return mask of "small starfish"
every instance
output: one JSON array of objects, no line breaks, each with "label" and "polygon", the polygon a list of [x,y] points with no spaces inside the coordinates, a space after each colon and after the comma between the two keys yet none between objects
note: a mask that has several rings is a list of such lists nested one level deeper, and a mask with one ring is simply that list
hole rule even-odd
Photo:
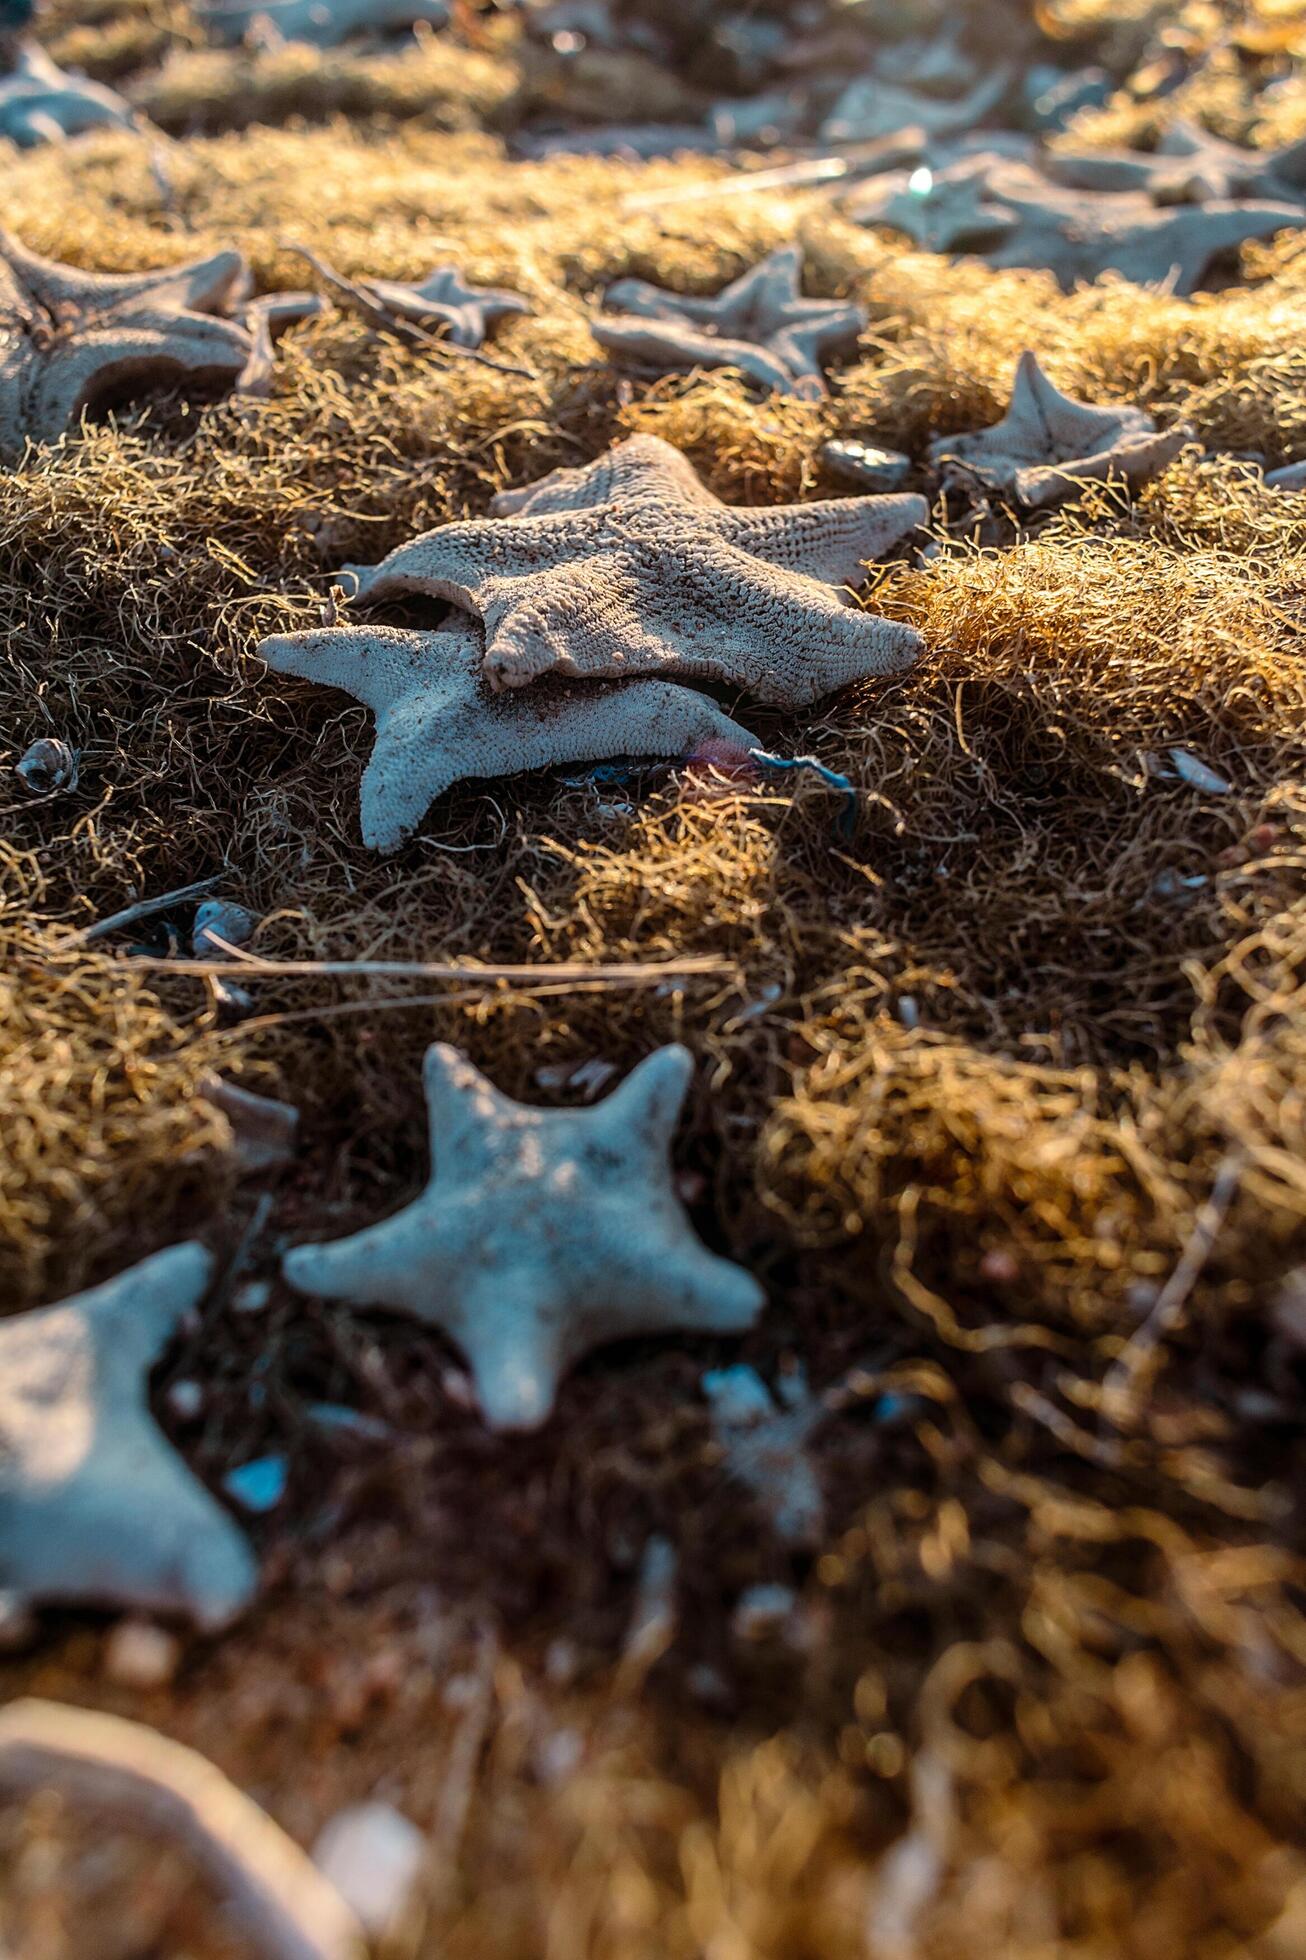
[{"label": "small starfish", "polygon": [[438,265],[420,284],[378,279],[347,279],[310,250],[296,247],[333,289],[387,326],[402,320],[429,330],[438,330],[451,345],[469,350],[481,347],[492,324],[502,318],[530,312],[525,298],[505,289],[469,285],[453,263]]},{"label": "small starfish", "polygon": [[1132,483],[1143,481],[1171,462],[1189,436],[1184,428],[1158,433],[1152,418],[1136,406],[1121,404],[1097,406],[1075,400],[1054,388],[1032,351],[1026,350],[1019,359],[1008,410],[999,422],[980,431],[937,439],[930,446],[930,460],[947,475],[968,474],[1029,508],[1042,507],[1070,496],[1078,483],[1119,476]]},{"label": "small starfish", "polygon": [[1053,150],[1046,153],[1042,166],[1052,181],[1068,187],[1100,191],[1143,191],[1157,204],[1196,203],[1262,198],[1284,201],[1301,198],[1306,187],[1306,143],[1301,141],[1272,151],[1257,151],[1224,141],[1192,123],[1180,119],[1164,133],[1154,153],[1121,150],[1079,153]]},{"label": "small starfish", "polygon": [[745,1270],[707,1251],[698,1241],[673,1187],[668,1149],[693,1070],[692,1057],[677,1045],[648,1056],[599,1106],[575,1110],[548,1110],[520,1105],[498,1091],[459,1051],[438,1042],[427,1050],[424,1071],[434,1171],[416,1201],[384,1223],[334,1243],[301,1246],[286,1254],[282,1270],[293,1287],[316,1296],[402,1310],[441,1328],[468,1358],[485,1420],[493,1430],[536,1429],[550,1416],[563,1372],[589,1349],[623,1337],[679,1329],[722,1335],[751,1327],[765,1302],[761,1287]]},{"label": "small starfish", "polygon": [[255,338],[244,326],[217,315],[243,298],[248,276],[243,255],[229,250],[190,264],[127,277],[85,272],[38,257],[0,230],[0,458],[17,459],[26,440],[53,442],[86,411],[122,394],[178,383],[237,385],[256,354]]},{"label": "small starfish", "polygon": [[802,253],[796,246],[775,251],[711,299],[670,293],[639,280],[621,280],[608,289],[603,303],[612,313],[591,321],[591,331],[602,346],[663,370],[734,366],[764,387],[809,398],[821,398],[828,392],[819,364],[822,353],[855,340],[867,323],[866,310],[854,304],[806,299],[801,292]]},{"label": "small starfish", "polygon": [[213,1256],[194,1242],[171,1247],[97,1288],[52,1307],[0,1320],[0,1586],[28,1602],[88,1602],[185,1615],[207,1630],[226,1626],[250,1600],[257,1584],[253,1556],[238,1529],[162,1436],[149,1413],[144,1380],[185,1316],[197,1306],[212,1279]]},{"label": "small starfish", "polygon": [[726,507],[706,489],[684,455],[656,437],[635,435],[582,469],[558,469],[534,485],[495,498],[495,517],[445,525],[399,547],[374,568],[348,567],[363,598],[384,599],[415,591],[446,598],[486,621],[486,675],[492,688],[521,687],[547,672],[594,677],[656,673],[672,678],[706,677],[746,689],[762,702],[802,706],[858,679],[901,670],[913,664],[922,644],[915,630],[846,605],[835,588],[927,519],[925,500],[911,495],[854,498],[758,509]]},{"label": "small starfish", "polygon": [[869,141],[895,135],[910,126],[920,127],[930,138],[970,129],[998,105],[1010,84],[1011,69],[1002,66],[980,80],[967,95],[948,101],[889,81],[870,78],[850,82],[820,129],[819,140],[825,144]]},{"label": "small starfish", "polygon": [[377,717],[376,738],[360,789],[361,830],[368,848],[391,853],[411,835],[434,800],[449,786],[468,777],[499,777],[560,764],[631,755],[684,755],[713,745],[748,750],[758,742],[706,697],[686,688],[654,679],[578,684],[552,680],[511,699],[491,692],[484,677],[481,630],[471,621],[461,619],[441,632],[404,631],[388,627],[323,629],[264,640],[257,651],[272,669],[343,689],[370,707]]},{"label": "small starfish", "polygon": [[1113,271],[1139,284],[1167,283],[1179,295],[1191,293],[1216,259],[1247,241],[1306,226],[1306,208],[1284,202],[1227,202],[1159,207],[1144,193],[1094,194],[1052,184],[1030,166],[982,155],[935,174],[926,170],[889,180],[870,198],[858,200],[852,213],[861,223],[891,225],[932,250],[974,250],[996,268],[1032,268],[1050,271],[1065,289]]},{"label": "small starfish", "polygon": [[24,148],[62,139],[96,127],[133,128],[136,119],[129,105],[118,95],[85,77],[64,72],[38,46],[22,46],[10,71],[0,74],[0,136]]},{"label": "small starfish", "polygon": [[403,32],[422,22],[435,29],[447,25],[449,18],[448,0],[262,0],[219,0],[219,4],[200,7],[199,18],[213,40],[229,44],[240,43],[252,30],[267,26],[279,40],[306,42],[322,48],[335,48],[352,37]]}]

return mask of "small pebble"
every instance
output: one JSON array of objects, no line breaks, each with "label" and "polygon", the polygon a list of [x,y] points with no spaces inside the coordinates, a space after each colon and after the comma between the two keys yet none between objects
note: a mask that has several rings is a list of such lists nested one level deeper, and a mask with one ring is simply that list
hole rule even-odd
[{"label": "small pebble", "polygon": [[232,1292],[231,1304],[234,1311],[251,1315],[263,1312],[267,1308],[272,1296],[271,1283],[264,1279],[252,1279],[239,1283]]},{"label": "small pebble", "polygon": [[33,796],[46,796],[61,788],[76,786],[79,762],[78,753],[58,738],[43,738],[32,743],[15,767],[15,773],[24,789]]},{"label": "small pebble", "polygon": [[798,1602],[792,1588],[776,1583],[766,1583],[750,1587],[740,1596],[731,1619],[731,1628],[737,1638],[747,1641],[758,1641],[778,1634],[790,1619]]},{"label": "small pebble", "polygon": [[226,957],[223,947],[215,943],[215,938],[233,946],[242,946],[251,938],[259,923],[258,916],[246,908],[228,901],[216,899],[206,901],[199,906],[195,915],[192,934],[192,950],[197,957],[220,959]]},{"label": "small pebble", "polygon": [[285,1457],[270,1455],[243,1464],[232,1470],[223,1480],[223,1489],[247,1511],[260,1514],[273,1510],[280,1504],[286,1489],[288,1469]]},{"label": "small pebble", "polygon": [[541,1784],[552,1785],[562,1783],[572,1776],[578,1768],[583,1756],[583,1740],[577,1729],[563,1728],[555,1731],[541,1741],[534,1754],[534,1767]]},{"label": "small pebble", "polygon": [[411,1821],[385,1802],[374,1801],[348,1807],[329,1819],[312,1849],[313,1862],[352,1909],[367,1935],[380,1942],[394,1935],[412,1901],[427,1852],[426,1839]]},{"label": "small pebble", "polygon": [[174,1680],[181,1658],[181,1645],[177,1638],[162,1627],[145,1620],[127,1618],[118,1623],[106,1638],[103,1656],[103,1672],[106,1679],[117,1686],[144,1691],[166,1687]]},{"label": "small pebble", "polygon": [[167,1392],[166,1399],[170,1412],[180,1421],[193,1421],[202,1411],[204,1404],[204,1396],[202,1386],[194,1379],[181,1379],[171,1385]]},{"label": "small pebble", "polygon": [[869,490],[886,492],[895,490],[906,480],[911,468],[910,459],[902,453],[874,445],[853,440],[832,440],[822,445],[819,458],[830,472],[840,478]]},{"label": "small pebble", "polygon": [[1005,1248],[990,1248],[983,1255],[980,1262],[980,1274],[985,1280],[995,1284],[1008,1285],[1015,1283],[1020,1278],[1020,1267],[1015,1255]]}]

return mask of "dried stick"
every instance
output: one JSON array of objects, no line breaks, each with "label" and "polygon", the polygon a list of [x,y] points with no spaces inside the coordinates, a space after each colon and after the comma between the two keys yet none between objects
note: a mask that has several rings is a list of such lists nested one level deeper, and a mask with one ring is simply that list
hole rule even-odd
[{"label": "dried stick", "polygon": [[89,945],[114,932],[203,896],[221,883],[220,874],[141,901],[73,933],[60,943],[60,950]]},{"label": "dried stick", "polygon": [[305,961],[266,959],[229,944],[211,930],[206,936],[223,954],[222,960],[169,959],[150,956],[134,957],[129,962],[135,968],[179,975],[233,977],[233,966],[239,966],[241,979],[334,977],[357,978],[411,978],[480,985],[488,983],[535,984],[582,982],[627,985],[655,984],[668,978],[733,972],[733,963],[705,955],[670,961],[586,966],[582,962],[551,965],[509,964],[480,966],[457,964],[375,960]]},{"label": "dried stick", "polygon": [[364,1941],[359,1922],[335,1888],[318,1872],[307,1856],[268,1816],[204,1757],[136,1722],[33,1698],[17,1701],[0,1712],[0,1787],[19,1797],[52,1789],[131,1823],[158,1830],[182,1842],[204,1870],[238,1905],[254,1943],[268,1960],[363,1960]]}]

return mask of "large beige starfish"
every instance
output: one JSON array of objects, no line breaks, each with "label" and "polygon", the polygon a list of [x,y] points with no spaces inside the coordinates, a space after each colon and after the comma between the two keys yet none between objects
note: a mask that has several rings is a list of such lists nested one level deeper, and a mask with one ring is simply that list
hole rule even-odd
[{"label": "large beige starfish", "polygon": [[0,1588],[27,1602],[84,1602],[182,1614],[209,1630],[226,1625],[252,1597],[257,1582],[254,1560],[239,1530],[162,1437],[149,1412],[146,1377],[185,1316],[197,1306],[211,1280],[213,1257],[199,1244],[172,1246],[93,1290],[54,1306],[0,1320]]},{"label": "large beige starfish", "polygon": [[849,211],[859,222],[901,229],[929,250],[975,252],[996,268],[1035,268],[1051,272],[1065,289],[1112,271],[1140,284],[1168,282],[1179,295],[1190,294],[1218,260],[1246,242],[1306,226],[1306,206],[1264,200],[1159,206],[1144,192],[1095,193],[1053,184],[1032,166],[993,155],[979,155],[935,173],[926,169],[880,181],[873,193],[850,199]]},{"label": "large beige starfish", "polygon": [[703,485],[685,457],[659,438],[635,435],[582,469],[558,469],[534,485],[497,497],[492,518],[449,524],[414,539],[371,568],[348,567],[361,597],[379,600],[415,591],[446,598],[486,621],[486,674],[491,688],[520,687],[548,672],[591,677],[648,674],[722,681],[774,705],[801,706],[858,679],[902,670],[913,663],[922,645],[915,630],[845,604],[835,586],[859,578],[864,564],[889,549],[928,516],[924,499],[907,494],[754,509],[726,507]]},{"label": "large beige starfish", "polygon": [[720,1335],[752,1326],[765,1298],[748,1272],[707,1251],[698,1241],[673,1187],[668,1149],[692,1073],[692,1057],[678,1045],[657,1050],[595,1109],[548,1110],[524,1106],[503,1095],[457,1050],[439,1043],[428,1049],[424,1068],[433,1170],[424,1192],[386,1222],[335,1243],[299,1246],[284,1257],[285,1278],[307,1294],[406,1311],[442,1329],[467,1356],[485,1419],[495,1429],[534,1429],[548,1419],[563,1372],[590,1348],[621,1338],[679,1328]]},{"label": "large beige starfish", "polygon": [[26,440],[52,442],[85,412],[117,397],[186,382],[199,386],[236,385],[257,354],[255,338],[245,327],[219,315],[242,300],[249,282],[245,259],[231,250],[190,264],[132,276],[88,273],[38,257],[0,230],[0,460],[18,458]]},{"label": "large beige starfish", "polygon": [[383,627],[322,629],[266,639],[257,651],[273,669],[343,689],[370,707],[376,715],[376,737],[360,788],[361,831],[368,848],[393,852],[415,830],[429,806],[447,787],[467,777],[496,778],[566,762],[591,761],[623,755],[686,755],[699,748],[755,748],[757,739],[723,713],[712,700],[690,689],[655,679],[580,683],[549,680],[519,696],[495,695],[485,683],[481,629],[460,616],[443,631],[422,632]]},{"label": "large beige starfish", "polygon": [[854,341],[867,323],[867,311],[857,304],[807,299],[801,292],[802,251],[788,246],[774,252],[711,299],[672,293],[635,279],[619,281],[607,290],[603,304],[609,311],[591,322],[592,335],[606,348],[662,370],[728,366],[738,368],[757,383],[780,392],[820,399],[827,391],[819,359],[834,347]]},{"label": "large beige starfish", "polygon": [[1031,350],[1020,356],[1008,409],[1000,422],[975,432],[940,438],[931,445],[930,458],[948,477],[962,473],[1010,496],[1026,508],[1046,507],[1071,495],[1079,483],[1118,477],[1130,483],[1142,482],[1172,461],[1190,435],[1184,427],[1160,433],[1148,413],[1129,404],[1093,405],[1075,400],[1054,388]]},{"label": "large beige starfish", "polygon": [[23,45],[9,71],[0,75],[0,135],[22,148],[59,140],[96,127],[130,128],[136,119],[128,103],[110,90],[84,76],[66,73],[37,45]]}]

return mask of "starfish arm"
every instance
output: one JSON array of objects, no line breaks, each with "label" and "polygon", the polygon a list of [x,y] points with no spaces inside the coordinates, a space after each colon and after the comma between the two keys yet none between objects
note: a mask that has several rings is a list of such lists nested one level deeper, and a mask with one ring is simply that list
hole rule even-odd
[{"label": "starfish arm", "polygon": [[716,508],[720,501],[706,488],[684,454],[657,436],[639,435],[625,440],[583,467],[556,469],[537,482],[498,494],[490,505],[493,516],[540,515],[594,508],[616,501],[632,503],[670,494],[697,504]]},{"label": "starfish arm", "polygon": [[109,394],[136,387],[167,387],[183,381],[235,381],[244,370],[256,346],[250,335],[233,323],[197,315],[172,315],[167,332],[125,323],[121,329],[106,327],[78,336],[66,345],[56,346],[43,360],[26,395],[25,432],[37,440],[52,441]]},{"label": "starfish arm", "polygon": [[602,1102],[584,1116],[596,1136],[609,1136],[624,1149],[636,1146],[641,1156],[649,1157],[665,1167],[669,1149],[693,1075],[693,1062],[689,1051],[677,1043],[660,1048],[642,1060]]},{"label": "starfish arm", "polygon": [[553,1412],[560,1378],[570,1358],[564,1338],[569,1301],[564,1290],[560,1292],[545,1260],[534,1270],[522,1260],[502,1270],[468,1275],[458,1290],[458,1298],[441,1312],[438,1322],[469,1364],[479,1406],[489,1429],[498,1432],[524,1432],[538,1429]]},{"label": "starfish arm", "polygon": [[755,383],[781,393],[792,392],[794,379],[782,362],[754,343],[721,337],[672,320],[642,321],[634,318],[600,317],[590,322],[592,336],[608,351],[669,372],[696,367],[715,368],[736,367]]},{"label": "starfish arm", "polygon": [[296,634],[268,636],[254,651],[272,670],[344,690],[380,716],[407,693],[432,690],[438,683],[439,670],[433,661],[445,639],[453,642],[453,634],[421,632],[378,626],[310,629]]},{"label": "starfish arm", "polygon": [[1050,151],[1043,157],[1042,166],[1050,180],[1065,187],[1106,193],[1149,189],[1159,169],[1156,157],[1124,151],[1073,153]]},{"label": "starfish arm", "polygon": [[1169,465],[1190,438],[1191,431],[1182,427],[1118,442],[1099,454],[1068,461],[1058,466],[1022,470],[1015,476],[1013,488],[1017,501],[1026,508],[1044,508],[1068,498],[1080,484],[1117,478],[1131,484],[1142,483]]},{"label": "starfish arm", "polygon": [[716,520],[722,537],[735,547],[769,563],[833,584],[859,583],[865,564],[879,557],[928,519],[928,506],[923,496],[898,494],[754,509],[729,508]]},{"label": "starfish arm", "polygon": [[214,1256],[196,1241],[170,1246],[78,1299],[94,1331],[100,1367],[118,1383],[134,1381],[153,1365],[173,1337],[181,1320],[198,1306],[213,1278]]},{"label": "starfish arm", "polygon": [[1306,210],[1287,204],[1252,202],[1181,207],[1159,214],[1155,243],[1149,227],[1140,226],[1137,238],[1124,243],[1121,251],[1110,255],[1106,264],[1136,278],[1155,277],[1154,260],[1167,257],[1177,272],[1174,290],[1180,297],[1190,294],[1209,270],[1212,260],[1250,241],[1270,238],[1282,230],[1306,228]]},{"label": "starfish arm", "polygon": [[[745,1269],[708,1251],[698,1242],[677,1203],[681,1231],[674,1237],[669,1231],[647,1250],[653,1257],[632,1260],[628,1251],[624,1260],[629,1277],[629,1290],[623,1289],[621,1271],[613,1273],[614,1308],[617,1315],[629,1314],[631,1334],[682,1329],[707,1334],[734,1334],[750,1330],[765,1305],[765,1293],[755,1278]],[[655,1286],[646,1276],[655,1262]],[[623,1232],[621,1242],[629,1248],[632,1238]],[[615,1261],[619,1246],[614,1233],[612,1250]]]},{"label": "starfish arm", "polygon": [[348,565],[343,569],[356,580],[356,597],[380,600],[414,592],[444,598],[470,612],[482,611],[482,589],[491,581],[535,577],[560,558],[585,551],[587,532],[572,520],[533,513],[508,525],[481,518],[451,523],[423,534],[396,548],[374,567]]},{"label": "starfish arm", "polygon": [[419,1317],[431,1318],[432,1301],[440,1289],[439,1227],[441,1223],[420,1197],[402,1211],[376,1225],[339,1240],[298,1245],[283,1254],[282,1275],[295,1290],[312,1296],[407,1311]]},{"label": "starfish arm", "polygon": [[521,1107],[500,1092],[466,1056],[449,1044],[437,1042],[429,1046],[423,1059],[423,1087],[428,1110],[429,1147],[434,1177],[444,1185],[449,1182],[449,1166],[456,1164],[460,1180],[491,1168],[494,1141],[504,1126],[521,1115]]},{"label": "starfish arm", "polygon": [[248,284],[248,266],[242,254],[229,250],[175,267],[129,276],[91,273],[65,266],[28,251],[10,234],[0,231],[0,256],[7,260],[23,286],[52,314],[67,310],[80,314],[101,315],[142,301],[157,309],[183,307],[199,314],[221,311],[241,298]]},{"label": "starfish arm", "polygon": [[854,343],[867,324],[867,313],[861,306],[850,305],[842,307],[831,306],[823,310],[822,317],[807,323],[799,322],[789,325],[769,338],[769,344],[795,373],[810,372],[818,375],[820,358],[834,350]]}]

